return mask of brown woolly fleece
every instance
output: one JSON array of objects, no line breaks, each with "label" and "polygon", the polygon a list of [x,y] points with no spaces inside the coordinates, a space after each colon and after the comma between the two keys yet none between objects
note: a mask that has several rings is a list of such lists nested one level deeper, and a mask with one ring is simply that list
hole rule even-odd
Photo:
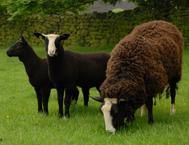
[{"label": "brown woolly fleece", "polygon": [[112,51],[111,56],[108,62],[107,66],[106,75],[106,79],[101,86],[101,96],[105,98],[107,97],[112,98],[123,98],[129,102],[136,109],[145,103],[146,97],[154,97],[158,94],[162,93],[166,86],[170,84],[172,80],[173,81],[178,82],[181,78],[182,51],[183,47],[183,38],[181,32],[173,24],[163,21],[159,20],[149,22],[136,26],[130,34],[125,37],[116,45]]}]

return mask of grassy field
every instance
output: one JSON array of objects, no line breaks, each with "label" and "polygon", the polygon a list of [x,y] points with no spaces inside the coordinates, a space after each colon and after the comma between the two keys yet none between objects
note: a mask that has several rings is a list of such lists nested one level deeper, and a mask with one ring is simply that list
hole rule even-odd
[{"label": "grassy field", "polygon": [[[105,132],[104,128],[103,117],[99,110],[99,104],[91,99],[87,108],[83,106],[83,98],[81,92],[78,103],[79,104],[71,106],[71,118],[66,120],[58,118],[57,112],[58,110],[57,99],[55,90],[52,91],[49,103],[49,116],[37,113],[37,102],[35,94],[27,79],[22,63],[16,58],[7,58],[5,49],[0,49],[0,145],[189,145],[189,90],[188,86],[189,78],[189,51],[185,51],[183,65],[183,75],[182,80],[179,84],[178,94],[176,100],[176,107],[177,111],[176,114],[171,116],[169,113],[170,103],[170,99],[165,99],[164,96],[161,100],[157,100],[157,104],[154,108],[154,115],[155,123],[152,125],[147,125],[147,116],[140,117],[138,111],[136,114],[136,119],[128,128],[124,128],[118,131],[113,135]],[[91,89],[91,96],[98,95],[95,89]],[[39,49],[37,53],[44,57],[43,50]],[[80,48],[81,52],[86,50]],[[95,49],[96,52],[99,49]]]}]

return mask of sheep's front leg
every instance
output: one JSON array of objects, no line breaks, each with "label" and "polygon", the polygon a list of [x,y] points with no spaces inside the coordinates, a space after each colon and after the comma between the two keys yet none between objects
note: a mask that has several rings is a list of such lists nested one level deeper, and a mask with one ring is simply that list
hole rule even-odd
[{"label": "sheep's front leg", "polygon": [[38,105],[38,112],[43,112],[42,105],[42,96],[40,92],[40,89],[38,88],[34,88],[36,93]]},{"label": "sheep's front leg", "polygon": [[89,88],[82,88],[82,90],[84,98],[84,106],[88,106],[89,96]]},{"label": "sheep's front leg", "polygon": [[58,98],[59,112],[59,117],[63,117],[64,113],[63,115],[63,100],[64,90],[63,86],[62,88],[57,87],[59,88],[57,88]]},{"label": "sheep's front leg", "polygon": [[79,95],[79,91],[76,86],[73,91],[72,102],[74,102],[74,104],[77,104],[78,99]]},{"label": "sheep's front leg", "polygon": [[74,93],[73,94],[74,89],[70,88],[67,88],[66,91],[66,95],[64,100],[65,108],[65,116],[69,118],[70,116],[69,110],[71,103],[72,98]]}]

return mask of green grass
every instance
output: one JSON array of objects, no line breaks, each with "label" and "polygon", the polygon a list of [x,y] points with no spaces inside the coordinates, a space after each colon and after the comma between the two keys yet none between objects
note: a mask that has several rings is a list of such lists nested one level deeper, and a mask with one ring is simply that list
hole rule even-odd
[{"label": "green grass", "polygon": [[[58,118],[57,112],[58,110],[57,99],[55,90],[52,91],[49,103],[49,116],[37,113],[37,102],[35,94],[27,79],[22,63],[19,62],[17,58],[8,58],[5,53],[5,49],[0,49],[0,145],[189,145],[189,91],[188,87],[189,77],[189,51],[184,51],[183,76],[182,80],[179,84],[178,94],[176,100],[176,107],[177,111],[175,115],[170,116],[169,113],[170,103],[170,99],[163,98],[157,101],[157,104],[154,108],[154,116],[155,122],[152,126],[147,124],[147,117],[145,116],[141,118],[138,112],[136,114],[136,119],[128,128],[124,128],[118,131],[113,135],[105,132],[104,128],[103,117],[99,110],[99,104],[90,99],[89,108],[83,107],[83,98],[81,92],[78,103],[79,104],[71,106],[71,118],[66,120]],[[91,91],[91,95],[98,95],[97,90],[93,89]],[[38,49],[38,53],[43,56],[43,50]],[[79,51],[89,51],[86,49],[80,48]],[[97,51],[98,49],[93,50]]]}]

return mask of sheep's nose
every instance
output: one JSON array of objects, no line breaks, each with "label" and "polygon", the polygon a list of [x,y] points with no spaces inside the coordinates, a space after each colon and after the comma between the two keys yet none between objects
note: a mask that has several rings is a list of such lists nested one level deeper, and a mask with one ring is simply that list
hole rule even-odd
[{"label": "sheep's nose", "polygon": [[7,52],[6,52],[8,56],[11,56],[10,51],[8,49]]},{"label": "sheep's nose", "polygon": [[54,50],[49,50],[48,53],[49,57],[50,55],[51,57],[55,55],[56,51]]}]

